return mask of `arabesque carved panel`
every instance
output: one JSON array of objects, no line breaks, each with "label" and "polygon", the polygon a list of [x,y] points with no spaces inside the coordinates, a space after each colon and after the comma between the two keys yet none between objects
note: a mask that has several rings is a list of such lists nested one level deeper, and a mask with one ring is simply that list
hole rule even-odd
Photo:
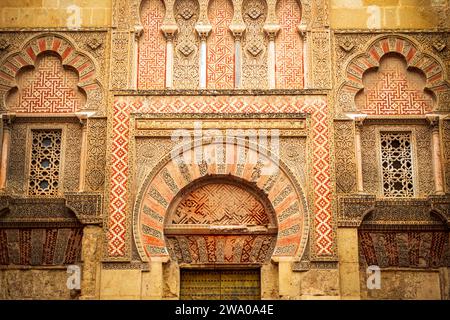
[{"label": "arabesque carved panel", "polygon": [[247,89],[264,89],[268,86],[267,63],[267,50],[268,40],[266,35],[264,34],[263,27],[267,17],[267,4],[265,0],[243,0],[243,19],[246,25],[246,29],[242,43],[243,57],[242,73],[243,79],[243,87]]},{"label": "arabesque carved panel", "polygon": [[195,26],[199,16],[199,4],[197,0],[176,0],[175,5],[175,17],[178,27],[178,31],[175,37],[174,48],[175,46],[174,61],[174,87],[178,89],[194,89],[198,87],[199,81],[199,38],[196,33]]}]

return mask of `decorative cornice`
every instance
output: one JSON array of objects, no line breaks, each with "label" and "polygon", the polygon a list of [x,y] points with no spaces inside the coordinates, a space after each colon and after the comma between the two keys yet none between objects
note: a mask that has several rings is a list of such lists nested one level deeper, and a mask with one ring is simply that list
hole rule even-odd
[{"label": "decorative cornice", "polygon": [[84,224],[102,224],[102,195],[95,193],[67,193],[62,197],[49,198],[41,197],[22,197],[5,194],[0,195],[0,212],[5,212],[0,217],[0,224],[23,223],[52,223],[61,224],[73,223],[78,221]]},{"label": "decorative cornice", "polygon": [[338,262],[336,261],[301,261],[297,262],[293,262],[292,267],[292,271],[300,272],[304,271],[308,271],[312,269],[332,270],[338,268]]},{"label": "decorative cornice", "polygon": [[[338,225],[341,227],[359,227],[363,224],[390,226],[435,226],[439,227],[450,226],[450,195],[438,196],[430,196],[424,199],[414,198],[393,198],[377,199],[375,195],[351,195],[338,198]],[[440,217],[437,220],[436,216]]]},{"label": "decorative cornice", "polygon": [[445,28],[441,29],[375,29],[331,29],[332,32],[336,34],[394,34],[407,33],[411,34],[428,33],[445,33],[450,32],[450,28]]},{"label": "decorative cornice", "polygon": [[70,28],[64,27],[56,27],[34,28],[28,28],[24,27],[20,28],[11,27],[9,28],[0,28],[0,33],[5,32],[71,32],[75,33],[84,32],[107,32],[114,28],[106,27],[83,27],[75,30]]},{"label": "decorative cornice", "polygon": [[326,96],[330,94],[330,90],[324,89],[294,89],[252,90],[241,89],[231,90],[214,90],[207,89],[203,90],[114,90],[110,92],[116,96],[229,96],[254,96],[269,95],[273,96],[288,95],[294,95],[298,96],[305,95],[319,95]]}]

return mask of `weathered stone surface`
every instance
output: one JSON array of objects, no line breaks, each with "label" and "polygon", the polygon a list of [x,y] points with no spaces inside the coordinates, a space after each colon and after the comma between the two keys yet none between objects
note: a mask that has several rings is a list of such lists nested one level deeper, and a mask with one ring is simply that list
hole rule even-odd
[{"label": "weathered stone surface", "polygon": [[54,300],[67,299],[72,299],[70,290],[67,287],[68,274],[65,268],[57,268],[53,269],[4,269],[0,270],[0,299],[50,299]]},{"label": "weathered stone surface", "polygon": [[313,269],[306,272],[302,272],[298,273],[300,277],[301,294],[300,299],[338,299],[340,294],[339,293],[339,273],[337,269]]},{"label": "weathered stone surface", "polygon": [[99,292],[98,288],[100,276],[100,262],[102,254],[102,234],[103,232],[101,228],[97,226],[86,226],[83,231],[82,250],[82,256],[83,266],[81,299],[99,299]]},{"label": "weathered stone surface", "polygon": [[101,276],[100,295],[100,299],[140,299],[141,295],[141,270],[110,270],[102,269]]},{"label": "weathered stone surface", "polygon": [[276,265],[272,263],[262,265],[261,270],[261,299],[278,299],[278,289],[279,285],[278,278],[278,269]]},{"label": "weathered stone surface", "polygon": [[367,280],[365,272],[361,272],[361,297],[364,299],[416,299],[428,299],[437,300],[441,298],[439,272],[437,271],[413,270],[385,270],[381,269],[381,289],[367,289],[366,280]]}]

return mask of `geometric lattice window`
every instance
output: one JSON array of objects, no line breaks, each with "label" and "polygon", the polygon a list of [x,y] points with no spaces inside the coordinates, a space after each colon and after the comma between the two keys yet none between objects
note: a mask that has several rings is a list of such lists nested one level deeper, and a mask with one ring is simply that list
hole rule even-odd
[{"label": "geometric lattice window", "polygon": [[32,130],[31,158],[28,193],[30,195],[49,196],[58,195],[60,171],[61,146],[62,134],[62,130]]},{"label": "geometric lattice window", "polygon": [[381,158],[383,191],[384,197],[410,197],[414,196],[413,179],[412,159],[411,136],[411,132],[381,132]]}]

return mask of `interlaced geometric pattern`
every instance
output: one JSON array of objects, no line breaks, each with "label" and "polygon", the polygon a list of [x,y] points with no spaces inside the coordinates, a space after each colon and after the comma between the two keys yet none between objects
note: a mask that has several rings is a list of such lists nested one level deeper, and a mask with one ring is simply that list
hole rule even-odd
[{"label": "interlaced geometric pattern", "polygon": [[412,161],[411,142],[411,134],[408,132],[381,132],[381,159],[383,186],[383,193],[385,197],[410,197],[414,196]]},{"label": "interlaced geometric pattern", "polygon": [[182,200],[178,206],[172,221],[173,224],[202,224],[225,225],[267,225],[269,221],[263,205],[253,195],[241,188],[234,185],[226,184],[219,184],[211,183],[195,190]]},{"label": "interlaced geometric pattern", "polygon": [[77,84],[79,80],[78,75],[73,71],[65,70],[62,65],[58,57],[51,55],[45,55],[37,59],[36,69],[24,71],[19,77],[18,82],[18,91],[13,93],[8,99],[9,108],[15,112],[22,113],[70,113],[78,111],[83,105],[85,100],[84,96],[77,88]]},{"label": "interlaced geometric pattern", "polygon": [[126,227],[128,192],[128,163],[130,112],[153,113],[244,113],[303,112],[311,114],[313,141],[313,159],[312,163],[314,199],[314,231],[315,253],[320,256],[328,256],[334,254],[333,247],[333,235],[331,209],[331,201],[332,195],[330,169],[330,143],[329,118],[326,100],[318,98],[283,97],[279,99],[271,97],[270,99],[264,96],[240,98],[236,97],[179,97],[146,99],[131,97],[127,98],[121,97],[116,98],[113,108],[113,131],[111,151],[111,178],[108,247],[110,257],[122,257],[126,255],[125,239],[128,231]]},{"label": "interlaced geometric pattern", "polygon": [[139,41],[138,68],[138,89],[163,89],[165,85],[165,39],[163,34],[160,29],[165,15],[165,8],[163,2],[160,0],[147,0],[143,2],[141,13],[141,21],[144,28],[144,32]]},{"label": "interlaced geometric pattern", "polygon": [[298,31],[298,27],[301,21],[301,14],[298,0],[280,0],[277,4],[277,16],[279,20],[279,24],[281,28],[276,38],[276,87],[284,89],[294,89],[303,88],[303,44]]},{"label": "interlaced geometric pattern", "polygon": [[234,86],[234,42],[233,37],[229,29],[233,16],[233,7],[230,0],[213,0],[209,6],[208,15],[212,28],[207,44],[208,48],[207,65],[207,78],[208,88],[217,89],[232,89]]},{"label": "interlaced geometric pattern", "polygon": [[32,130],[31,158],[29,178],[29,186],[28,191],[29,195],[42,196],[53,196],[58,194],[59,186],[61,147],[61,142],[62,134],[61,130]]},{"label": "interlaced geometric pattern", "polygon": [[378,71],[366,74],[363,79],[364,85],[364,91],[356,96],[355,103],[363,113],[374,115],[417,115],[424,114],[432,110],[433,100],[431,96],[424,92],[425,81],[420,74],[406,70],[406,62],[402,58],[395,56],[389,56],[382,59]]}]

